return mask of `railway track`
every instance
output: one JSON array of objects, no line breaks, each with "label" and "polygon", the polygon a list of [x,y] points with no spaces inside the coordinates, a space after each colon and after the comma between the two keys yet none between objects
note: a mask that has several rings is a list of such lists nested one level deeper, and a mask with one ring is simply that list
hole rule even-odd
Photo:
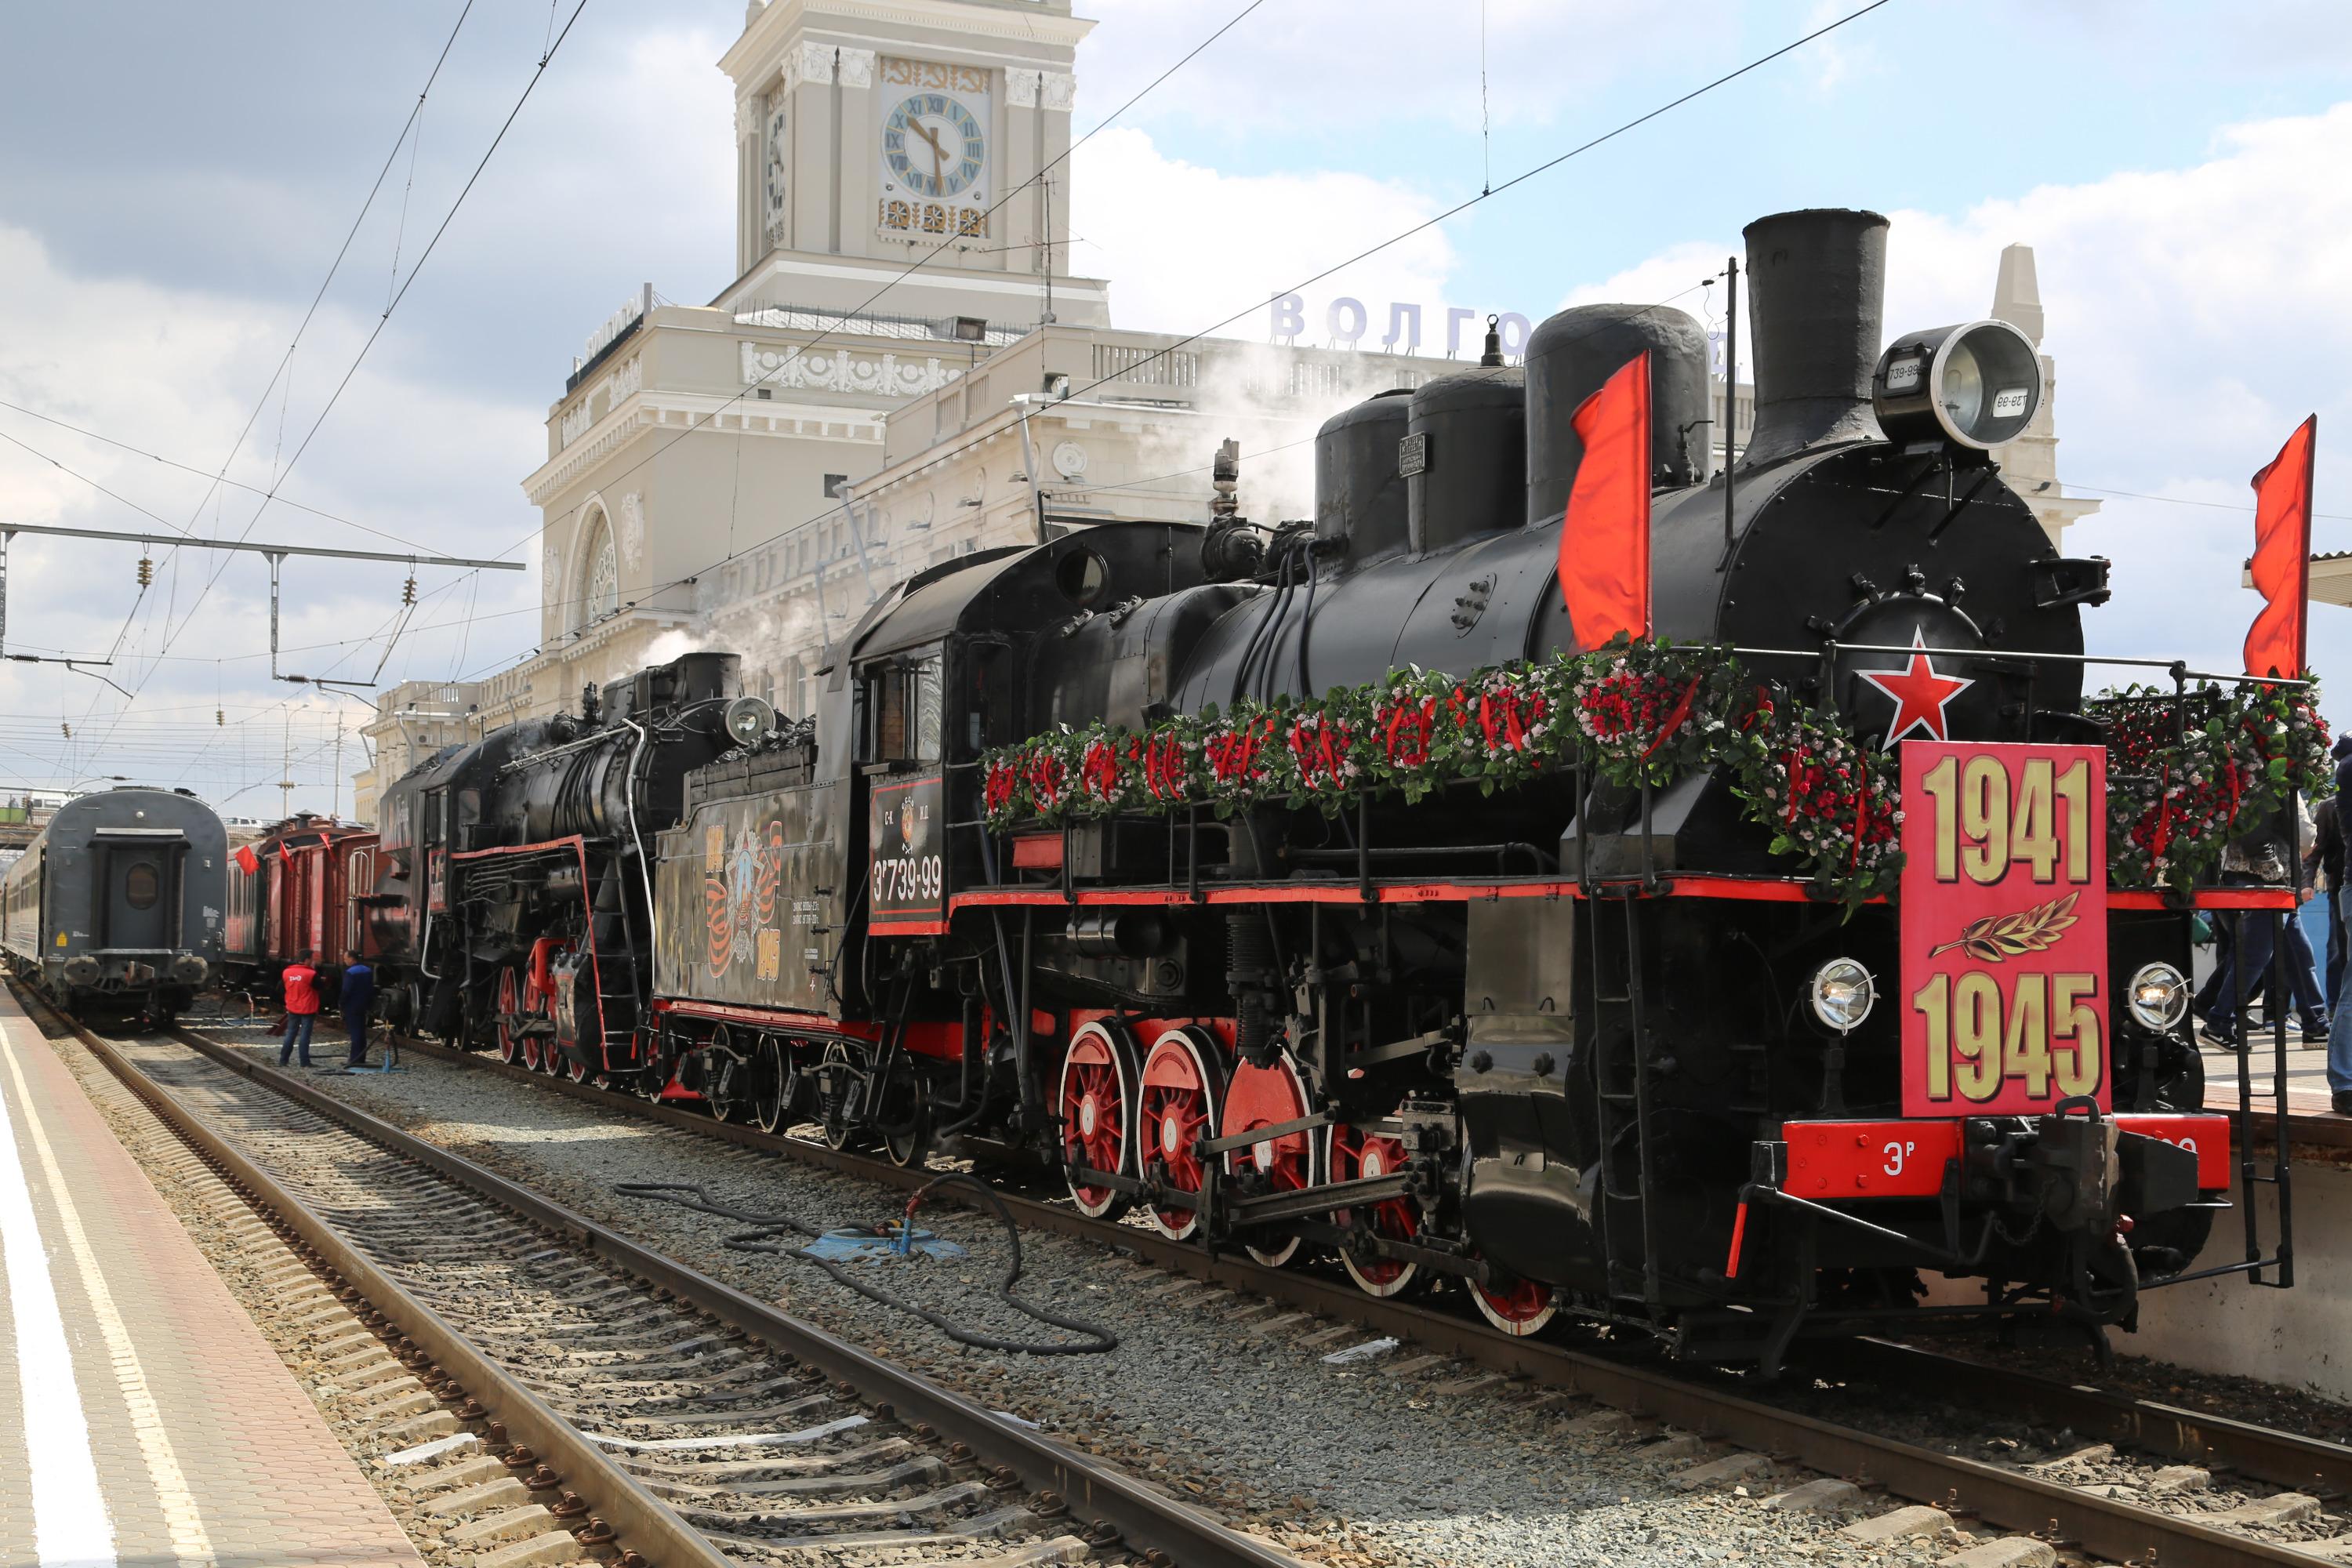
[{"label": "railway track", "polygon": [[[1062,1205],[1006,1194],[1019,1224],[1120,1248],[1158,1268],[1407,1342],[1486,1372],[1588,1397],[1637,1419],[1665,1424],[1748,1454],[1779,1457],[1830,1477],[1854,1478],[1899,1498],[2067,1545],[2088,1558],[2143,1562],[2151,1549],[2164,1565],[2314,1562],[2308,1547],[2352,1538],[2352,1518],[2331,1511],[2352,1489],[2352,1446],[1876,1339],[1841,1344],[1831,1388],[1760,1400],[1725,1378],[1500,1333],[1483,1323],[1407,1302],[1373,1299],[1346,1282],[1171,1241],[1146,1228],[1088,1219]],[[800,1160],[906,1192],[934,1173],[611,1091],[425,1042],[404,1042],[404,1050],[476,1071],[503,1077],[681,1131]],[[1888,1388],[1949,1400],[2011,1430],[2065,1435],[2060,1447],[2038,1451],[2010,1439],[1984,1450],[2001,1458],[1944,1452],[1890,1433],[1863,1407]],[[189,1032],[192,1045],[244,1071],[252,1059],[232,1046]],[[2284,1531],[2304,1536],[2305,1546],[2269,1538]]]},{"label": "railway track", "polygon": [[[1297,1560],[761,1302],[646,1249],[490,1172],[251,1063],[233,1062],[237,1078],[163,1042],[112,1041],[74,1024],[73,1032],[173,1132],[291,1239],[338,1297],[363,1307],[362,1323],[478,1440],[449,1448],[485,1510],[523,1505],[593,1554],[654,1568],[797,1562],[883,1552],[895,1563],[986,1563],[999,1568],[1084,1561],[1188,1568],[1286,1568]],[[356,1361],[379,1352],[358,1342],[342,1352]]]}]

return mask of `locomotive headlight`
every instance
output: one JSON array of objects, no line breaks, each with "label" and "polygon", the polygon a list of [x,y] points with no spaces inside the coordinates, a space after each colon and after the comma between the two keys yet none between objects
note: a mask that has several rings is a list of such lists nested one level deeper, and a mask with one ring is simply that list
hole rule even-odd
[{"label": "locomotive headlight", "polygon": [[2177,1026],[2185,1018],[2189,996],[2189,984],[2177,968],[2160,962],[2146,964],[2134,973],[2126,992],[2129,1009],[2135,1020],[2151,1031],[2164,1032]]},{"label": "locomotive headlight", "polygon": [[1882,354],[1873,383],[1873,405],[1883,432],[1894,442],[1940,441],[1981,450],[2000,446],[2023,434],[2045,395],[2038,353],[2026,334],[2005,321],[1987,320],[1911,333],[1899,339]]},{"label": "locomotive headlight", "polygon": [[729,735],[738,746],[748,747],[758,743],[776,730],[778,721],[774,708],[761,698],[745,695],[730,701],[723,710],[722,723]]},{"label": "locomotive headlight", "polygon": [[1808,987],[1814,1015],[1824,1024],[1843,1034],[1851,1032],[1866,1019],[1875,1001],[1874,983],[1866,968],[1855,960],[1842,957],[1830,960],[1814,972]]}]

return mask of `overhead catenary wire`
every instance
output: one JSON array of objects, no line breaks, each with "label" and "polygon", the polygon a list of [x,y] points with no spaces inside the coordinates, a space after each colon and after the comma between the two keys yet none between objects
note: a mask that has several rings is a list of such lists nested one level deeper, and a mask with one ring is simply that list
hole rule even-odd
[{"label": "overhead catenary wire", "polygon": [[[403,280],[294,451],[283,466],[245,524],[239,542],[247,538],[264,512],[332,413],[398,307],[436,251],[484,172],[546,73],[553,58],[570,35],[589,0],[579,0],[540,60],[489,142]],[[176,626],[166,626],[160,653],[168,652],[179,636],[186,629],[228,565],[226,559],[212,571]],[[152,675],[155,665],[152,660],[129,694],[125,707],[135,700]],[[411,115],[420,114],[425,95],[420,95],[419,106]],[[318,306],[315,299],[310,311],[314,314]],[[440,67],[437,61],[435,69],[436,77]],[[388,157],[385,168],[389,169],[392,161]],[[446,45],[441,58],[446,59]],[[393,155],[396,157],[398,147],[396,142]],[[323,299],[324,284],[319,296]],[[311,319],[306,314],[305,324]]]},{"label": "overhead catenary wire", "polygon": [[[336,254],[298,326],[269,383],[264,388],[204,495],[200,496],[192,513],[189,529],[180,531],[188,533],[201,518],[206,501],[211,500],[266,408],[271,394],[289,373],[295,353],[316,316],[361,229],[412,125],[422,111],[423,106],[448,58],[472,8],[473,0],[467,0],[443,44],[418,99],[377,173]],[[118,649],[146,600],[143,592],[125,617],[122,628],[114,640]],[[129,700],[135,701],[138,689],[143,689],[146,677],[142,676],[129,696]],[[163,646],[167,650],[175,633],[167,623]],[[216,569],[205,586],[206,593],[225,566]],[[96,698],[85,713],[85,720],[96,712]],[[282,472],[273,476],[272,492],[284,477]],[[199,605],[205,594],[199,593]]]},{"label": "overhead catenary wire", "polygon": [[[214,486],[220,484],[267,405],[271,394],[287,376],[297,350],[310,328],[377,197],[402,146],[417,119],[471,11],[473,0],[466,0],[437,55],[419,95],[375,176],[336,254],[289,343],[286,353],[213,478]],[[199,499],[191,520],[192,528],[213,492],[210,489]],[[280,473],[274,475],[271,488],[265,497],[272,496],[284,476]]]},{"label": "overhead catenary wire", "polygon": [[[7,400],[0,399],[1,407],[176,469],[210,478],[209,471]],[[280,495],[277,504],[424,552],[425,548],[414,540]],[[187,528],[173,523],[111,491],[40,451],[0,431],[0,438],[5,438],[115,499],[184,535],[194,537]],[[262,495],[269,493],[262,488],[225,477],[216,477],[216,486]]]},{"label": "overhead catenary wire", "polygon": [[[247,536],[336,407],[395,311],[433,255],[533,92],[589,1],[579,0],[548,52],[543,56],[415,262],[294,451],[250,518],[240,539]],[[179,626],[184,630],[226,564],[215,570]],[[177,632],[167,629],[166,648]]]}]

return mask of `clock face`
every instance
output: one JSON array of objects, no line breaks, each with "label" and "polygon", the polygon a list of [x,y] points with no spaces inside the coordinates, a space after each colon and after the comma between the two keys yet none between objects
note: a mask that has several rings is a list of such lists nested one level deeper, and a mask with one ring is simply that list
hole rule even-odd
[{"label": "clock face", "polygon": [[883,123],[883,156],[890,178],[910,195],[937,199],[961,195],[980,178],[985,163],[985,136],[979,118],[957,97],[935,90],[910,95],[892,109]]}]

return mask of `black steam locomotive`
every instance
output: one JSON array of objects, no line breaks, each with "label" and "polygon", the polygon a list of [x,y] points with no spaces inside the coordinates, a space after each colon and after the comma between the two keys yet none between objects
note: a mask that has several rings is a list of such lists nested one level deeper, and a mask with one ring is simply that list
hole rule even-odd
[{"label": "black steam locomotive", "polygon": [[442,751],[384,790],[376,886],[358,898],[378,955],[383,1013],[396,1027],[495,1046],[505,1060],[573,1078],[635,1076],[654,1068],[649,963],[656,921],[645,836],[678,815],[686,773],[774,727],[766,703],[738,696],[734,655],[696,654],[583,694],[581,712],[520,722]]},{"label": "black steam locomotive", "polygon": [[[1675,310],[1582,306],[1538,328],[1520,368],[1487,363],[1358,405],[1322,427],[1313,522],[1255,528],[1225,498],[1209,528],[1121,524],[959,559],[899,584],[831,651],[815,713],[791,724],[734,700],[730,661],[700,655],[611,688],[579,718],[519,727],[436,760],[387,795],[383,938],[408,942],[430,1026],[542,1065],[913,1159],[943,1142],[1032,1152],[1063,1169],[1076,1204],[1280,1261],[1332,1253],[1367,1291],[1458,1288],[1498,1328],[1533,1333],[1565,1310],[1655,1328],[1689,1353],[1775,1363],[1796,1333],[1914,1309],[1921,1270],[1981,1284],[1968,1310],[2129,1321],[2140,1286],[2185,1272],[2228,1185],[2229,1127],[2209,1116],[2186,1014],[2190,913],[2177,900],[2107,892],[2086,767],[2103,731],[2084,710],[2082,609],[2106,597],[2105,562],[2061,557],[1990,454],[2031,420],[2042,391],[2032,344],[1997,321],[1912,335],[1880,353],[1884,218],[1802,211],[1748,227],[1758,416],[1737,472],[1711,471],[1706,335]],[[1958,799],[1952,874],[1951,909],[2012,890],[1989,874],[1993,791],[2016,788],[2016,865],[2081,884],[1917,959],[1906,918],[1943,906],[1926,895],[1848,908],[1811,896],[1721,768],[1630,789],[1561,769],[1503,791],[1357,792],[1343,809],[1179,805],[1025,823],[990,819],[984,757],[1061,726],[1143,735],[1188,715],[1433,670],[1459,676],[1584,648],[1557,586],[1563,518],[1583,454],[1571,416],[1612,374],[1643,353],[1650,362],[1654,631],[1675,642],[1736,649],[1760,698],[1844,716],[1864,744],[1957,747],[1952,777],[1905,800]],[[2022,973],[2077,921],[2097,951],[2066,974]]]}]

